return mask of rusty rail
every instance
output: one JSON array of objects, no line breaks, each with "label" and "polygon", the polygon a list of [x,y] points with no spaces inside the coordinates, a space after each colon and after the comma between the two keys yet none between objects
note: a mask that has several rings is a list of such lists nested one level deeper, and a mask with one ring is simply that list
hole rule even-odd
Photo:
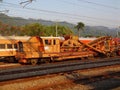
[{"label": "rusty rail", "polygon": [[0,82],[3,81],[12,80],[22,78],[37,76],[45,75],[49,74],[68,72],[78,70],[87,69],[91,68],[100,67],[114,65],[120,65],[120,58],[116,58],[115,61],[113,58],[112,60],[96,61],[87,63],[83,62],[77,63],[79,62],[74,63],[76,62],[72,63],[68,63],[58,64],[46,66],[38,66],[28,67],[26,68],[27,67],[13,69],[1,70],[0,73]]}]

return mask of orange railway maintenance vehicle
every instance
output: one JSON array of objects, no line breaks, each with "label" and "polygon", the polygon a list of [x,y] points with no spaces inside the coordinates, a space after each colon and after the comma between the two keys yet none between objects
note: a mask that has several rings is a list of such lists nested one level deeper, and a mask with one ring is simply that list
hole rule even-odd
[{"label": "orange railway maintenance vehicle", "polygon": [[100,37],[92,41],[85,45],[88,47],[89,47],[89,49],[95,52],[97,52],[95,53],[99,55],[102,56],[100,55],[110,57],[112,56],[116,56],[118,50],[118,46],[120,45],[116,44],[118,42],[114,40],[115,39],[109,36],[103,36],[101,37]]},{"label": "orange railway maintenance vehicle", "polygon": [[114,38],[116,49],[117,47],[117,53],[120,57],[120,38]]},{"label": "orange railway maintenance vehicle", "polygon": [[58,37],[30,37],[28,40],[24,41],[20,41],[17,43],[18,49],[16,53],[15,58],[21,63],[30,63],[35,65],[37,62],[44,61],[59,61],[68,59],[83,58],[89,58],[97,56],[105,56],[107,57],[116,56],[117,49],[114,43],[115,41],[110,37],[106,36],[95,39],[88,43],[84,43],[84,41],[81,41],[77,38],[79,37],[71,36],[68,39],[68,37],[63,40],[62,40]]},{"label": "orange railway maintenance vehicle", "polygon": [[82,40],[80,39],[76,36],[72,36],[66,37],[63,39],[62,39],[59,37],[43,37],[31,36],[33,37],[25,36],[8,36],[2,37],[1,35],[0,40],[0,58],[5,59],[6,59],[10,62],[14,60],[15,60],[21,63],[30,63],[35,65],[38,62],[42,62],[42,61],[46,62],[51,61],[59,61],[72,59],[79,58],[83,59],[84,58],[89,58],[105,56],[106,57],[110,57],[118,55],[120,55],[120,44],[119,40],[108,36],[105,36],[94,39],[89,40],[83,39]]},{"label": "orange railway maintenance vehicle", "polygon": [[28,63],[35,64],[39,61],[53,61],[57,60],[58,61],[67,59],[80,58],[89,57],[93,57],[93,52],[89,51],[83,51],[81,48],[82,44],[80,43],[78,39],[73,39],[71,38],[67,40],[63,40],[63,42],[60,38],[56,37],[31,37],[30,39],[24,42],[20,41],[18,43],[18,50],[16,56],[16,57],[19,61],[21,63]]}]

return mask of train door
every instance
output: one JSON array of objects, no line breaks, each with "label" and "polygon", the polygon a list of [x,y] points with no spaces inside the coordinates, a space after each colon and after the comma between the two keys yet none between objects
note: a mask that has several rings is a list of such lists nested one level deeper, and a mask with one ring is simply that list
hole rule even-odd
[{"label": "train door", "polygon": [[23,52],[24,51],[23,48],[23,44],[20,40],[18,43],[18,52]]}]

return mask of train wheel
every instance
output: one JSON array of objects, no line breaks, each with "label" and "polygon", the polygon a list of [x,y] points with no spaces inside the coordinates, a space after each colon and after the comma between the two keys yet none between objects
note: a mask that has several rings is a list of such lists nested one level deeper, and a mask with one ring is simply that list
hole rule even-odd
[{"label": "train wheel", "polygon": [[36,65],[38,62],[38,60],[36,59],[31,59],[30,62],[32,65]]},{"label": "train wheel", "polygon": [[117,56],[117,53],[115,52],[114,51],[111,55],[111,57],[113,57]]},{"label": "train wheel", "polygon": [[110,53],[106,53],[106,55],[108,58],[112,56],[111,55]]}]

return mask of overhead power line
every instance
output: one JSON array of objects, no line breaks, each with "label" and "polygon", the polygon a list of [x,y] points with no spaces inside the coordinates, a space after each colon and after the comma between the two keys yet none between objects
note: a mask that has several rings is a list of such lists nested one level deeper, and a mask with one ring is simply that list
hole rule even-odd
[{"label": "overhead power line", "polygon": [[[74,14],[61,12],[55,11],[45,10],[41,9],[31,8],[25,7],[24,9],[35,11],[37,11],[49,13],[58,14],[66,16],[69,16],[81,18],[82,17],[92,19],[99,21],[101,21],[105,20],[106,22],[106,20],[109,21],[113,21],[113,20],[101,18],[97,18],[83,15]],[[6,2],[2,2],[13,6],[18,6],[16,7],[20,8],[19,5],[11,3]]]},{"label": "overhead power line", "polygon": [[[99,8],[88,6],[81,6],[81,4],[79,3],[74,3],[70,1],[63,0],[59,0],[59,2],[62,2],[70,5],[77,6],[81,8],[85,8],[93,10],[97,10],[97,12],[100,11],[101,13],[101,11],[105,13],[113,13],[111,14],[115,13],[113,11],[111,12],[112,11],[108,12],[110,11],[105,12],[107,11]],[[114,8],[114,10],[115,10],[115,9]]]},{"label": "overhead power line", "polygon": [[[66,17],[68,17],[72,19],[78,19],[76,20],[80,19],[81,20],[80,18],[85,19],[85,17],[87,21],[91,21],[95,22],[100,21],[103,22],[108,21],[108,23],[113,20],[108,19],[98,18],[92,17],[81,15],[79,15],[67,13],[55,11],[45,10],[33,8],[24,7],[26,8],[23,9],[29,10],[32,11],[30,10],[34,11],[33,14],[36,10],[38,13],[42,12],[50,14],[54,14],[63,15]],[[19,5],[11,3],[5,2],[1,3],[4,4],[11,5],[8,7],[16,7],[22,9],[24,8],[21,8]],[[90,19],[92,20],[87,20]],[[98,23],[99,23],[100,22],[98,22]]]},{"label": "overhead power line", "polygon": [[101,6],[108,8],[116,9],[120,9],[120,8],[107,5],[98,3],[93,2],[85,0],[77,0],[80,1],[87,3],[96,5]]},{"label": "overhead power line", "polygon": [[[74,21],[73,20],[79,20],[80,19],[81,21],[84,21],[84,20],[87,21],[86,24],[90,24],[92,22],[92,23],[100,23],[99,21],[94,21],[94,20],[86,20],[87,19],[73,18],[73,17],[68,17],[68,16],[65,17],[70,18],[70,20]],[[19,18],[19,17],[10,17],[10,18],[9,17],[0,16],[0,18],[2,18],[2,19],[7,19],[8,20],[8,19],[12,19],[13,21],[16,21],[17,20],[19,21],[20,20],[21,21],[21,20],[31,20],[32,18],[30,19]],[[112,24],[107,24],[107,23],[105,25],[113,26],[114,27],[115,25]],[[39,22],[35,20],[36,22]],[[41,19],[42,20],[42,19]],[[104,21],[103,21],[104,22]],[[102,23],[102,22],[101,22]]]},{"label": "overhead power line", "polygon": [[74,3],[70,1],[63,0],[59,0],[59,2],[61,2],[72,5],[77,6],[84,8],[86,7],[86,8],[94,10],[92,9],[96,9],[97,8],[89,7],[89,8],[85,6],[82,6],[78,3]]},{"label": "overhead power line", "polygon": [[67,13],[55,11],[45,10],[32,8],[25,7],[25,9],[34,10],[44,12],[50,13],[59,14],[70,16],[82,17],[92,19],[103,21],[104,20],[111,21],[113,20],[101,18],[97,18],[88,16],[75,14]]},{"label": "overhead power line", "polygon": [[[86,21],[91,22],[100,23],[100,21],[95,19],[94,20],[92,19],[91,21],[91,18],[89,18],[77,17],[69,15],[66,15],[64,14],[64,18],[65,17],[75,20],[80,20],[78,19],[83,20],[88,20]],[[34,10],[24,8],[24,10],[28,10],[30,11],[26,11],[24,12],[31,13],[35,13],[37,11],[33,9]],[[38,12],[37,10],[38,13],[46,15],[54,14],[56,13],[43,12],[38,11],[40,12]],[[19,9],[19,11],[23,11],[23,8],[21,8],[17,6],[12,5],[12,7],[13,8]],[[11,6],[2,4],[4,6],[11,7]],[[59,15],[63,15],[63,14],[57,14]],[[104,20],[101,21],[104,22]]]}]

